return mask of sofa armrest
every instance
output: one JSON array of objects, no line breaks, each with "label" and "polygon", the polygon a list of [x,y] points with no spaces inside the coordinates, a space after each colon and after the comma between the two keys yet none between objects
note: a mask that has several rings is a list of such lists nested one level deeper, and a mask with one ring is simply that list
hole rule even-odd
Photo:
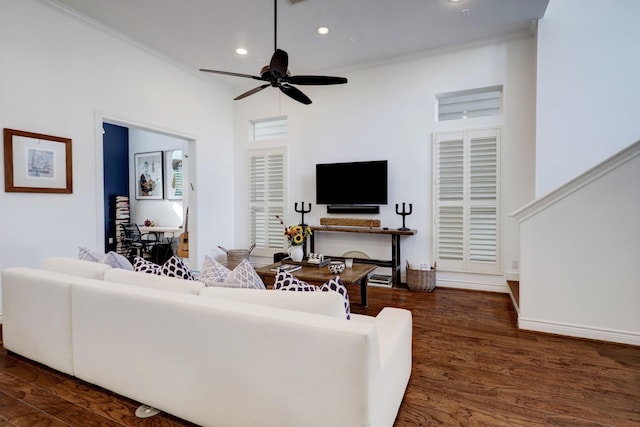
[{"label": "sofa armrest", "polygon": [[71,330],[71,289],[72,283],[86,279],[61,273],[20,267],[6,269],[2,272],[3,336],[3,344],[6,349],[70,375],[74,375]]},{"label": "sofa armrest", "polygon": [[408,310],[386,307],[378,315],[374,322],[377,330],[378,336],[382,384],[382,402],[386,403],[380,406],[378,416],[384,421],[380,425],[392,425],[400,405],[410,377],[412,364],[412,314]]}]

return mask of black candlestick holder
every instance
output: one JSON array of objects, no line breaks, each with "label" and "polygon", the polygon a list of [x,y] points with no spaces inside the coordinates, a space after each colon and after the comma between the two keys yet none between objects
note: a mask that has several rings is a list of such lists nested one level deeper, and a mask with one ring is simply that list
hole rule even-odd
[{"label": "black candlestick holder", "polygon": [[309,205],[308,210],[305,210],[305,202],[301,202],[301,206],[302,205],[300,210],[298,209],[298,205],[297,201],[294,205],[294,209],[296,212],[301,214],[301,221],[299,225],[306,227],[307,225],[304,221],[304,217],[305,213],[310,213],[311,211],[311,203],[309,203]]},{"label": "black candlestick holder", "polygon": [[409,203],[408,212],[406,209],[404,201],[402,204],[402,211],[399,211],[399,205],[397,204],[395,205],[396,213],[397,214],[402,216],[402,227],[397,230],[404,231],[409,231],[410,229],[405,226],[405,217],[412,214],[412,205],[413,204]]}]

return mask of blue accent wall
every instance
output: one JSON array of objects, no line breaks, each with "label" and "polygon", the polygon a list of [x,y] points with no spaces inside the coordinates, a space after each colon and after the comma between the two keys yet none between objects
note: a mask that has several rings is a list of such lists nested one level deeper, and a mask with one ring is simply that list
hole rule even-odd
[{"label": "blue accent wall", "polygon": [[105,222],[104,226],[105,238],[105,252],[115,249],[115,243],[109,243],[109,238],[115,237],[116,232],[114,224],[115,218],[115,197],[121,195],[129,196],[129,128],[106,123],[103,123],[104,134],[103,137],[103,159],[104,181],[104,214]]}]

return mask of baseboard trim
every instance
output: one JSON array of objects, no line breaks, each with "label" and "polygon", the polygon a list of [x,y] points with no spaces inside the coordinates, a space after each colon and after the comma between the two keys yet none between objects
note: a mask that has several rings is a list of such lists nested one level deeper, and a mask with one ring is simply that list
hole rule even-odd
[{"label": "baseboard trim", "polygon": [[640,334],[636,333],[596,328],[580,325],[576,325],[530,319],[519,316],[518,321],[518,327],[522,329],[561,335],[604,341],[640,346]]},{"label": "baseboard trim", "polygon": [[491,292],[504,293],[508,293],[508,287],[505,282],[505,284],[485,283],[480,282],[448,279],[436,279],[436,287],[450,288],[472,290]]}]

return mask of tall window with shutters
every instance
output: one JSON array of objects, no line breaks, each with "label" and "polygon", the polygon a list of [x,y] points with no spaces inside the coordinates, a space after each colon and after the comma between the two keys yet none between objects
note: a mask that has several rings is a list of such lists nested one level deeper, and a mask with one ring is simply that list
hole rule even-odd
[{"label": "tall window with shutters", "polygon": [[436,133],[434,139],[434,167],[435,175],[434,184],[435,252],[439,270],[495,274],[501,272],[500,250],[500,129],[495,129]]},{"label": "tall window with shutters", "polygon": [[263,150],[253,150],[249,152],[249,231],[250,243],[255,245],[254,254],[268,256],[285,248],[286,244],[281,225],[276,215],[283,217],[285,209],[286,195],[286,152],[284,148],[275,148]]}]

